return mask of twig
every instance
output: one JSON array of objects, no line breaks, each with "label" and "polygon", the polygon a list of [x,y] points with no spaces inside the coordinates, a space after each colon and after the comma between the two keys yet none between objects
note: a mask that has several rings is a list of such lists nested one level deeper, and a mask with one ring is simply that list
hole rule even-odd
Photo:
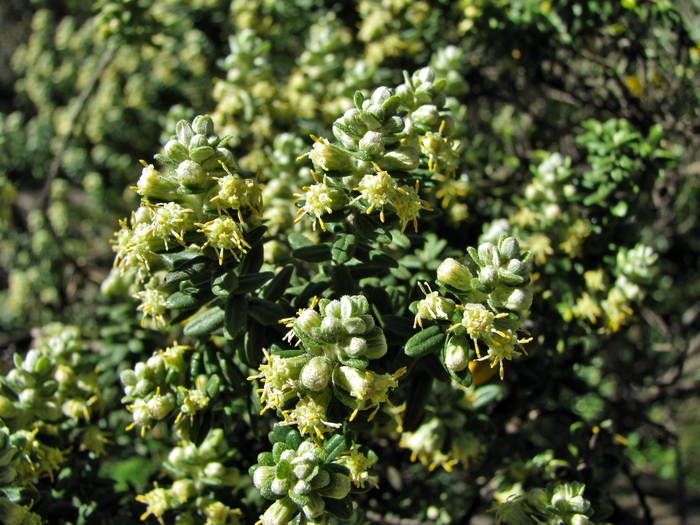
[{"label": "twig", "polygon": [[52,182],[56,178],[61,161],[73,137],[72,131],[78,118],[82,112],[88,99],[95,87],[100,76],[113,57],[116,47],[116,41],[114,36],[107,43],[100,59],[91,77],[86,85],[80,93],[73,113],[70,118],[69,132],[64,137],[51,163],[47,177],[39,197],[40,207],[48,223],[48,218],[46,214],[50,200],[50,190]]}]

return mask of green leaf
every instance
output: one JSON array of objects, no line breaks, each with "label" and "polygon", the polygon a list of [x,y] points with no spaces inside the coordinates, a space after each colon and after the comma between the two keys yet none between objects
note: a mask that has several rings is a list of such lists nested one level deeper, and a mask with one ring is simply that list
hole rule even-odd
[{"label": "green leaf", "polygon": [[164,262],[172,267],[179,263],[192,260],[196,258],[201,257],[204,259],[208,259],[206,257],[202,256],[199,250],[194,251],[192,250],[182,250],[178,251],[168,252],[158,254]]},{"label": "green leaf", "polygon": [[246,364],[252,368],[258,368],[263,359],[263,345],[265,333],[265,327],[255,320],[251,318],[245,337],[242,353],[242,359]]},{"label": "green leaf", "polygon": [[177,291],[170,295],[166,301],[166,308],[171,309],[189,309],[198,308],[204,305],[212,299],[213,295],[210,290],[197,288],[191,287],[193,288],[187,288],[181,291]]},{"label": "green leaf", "polygon": [[294,250],[301,248],[315,245],[315,243],[302,234],[294,232],[288,235],[288,240],[290,247]]},{"label": "green leaf", "polygon": [[255,297],[251,297],[248,303],[248,314],[264,326],[269,326],[278,324],[279,320],[288,317],[282,307],[275,302]]},{"label": "green leaf", "polygon": [[200,255],[191,259],[179,262],[174,270],[165,275],[164,280],[167,284],[172,284],[180,282],[184,280],[193,279],[199,276],[207,270],[211,263],[211,260],[204,256]]},{"label": "green leaf", "polygon": [[227,301],[225,306],[224,329],[224,336],[228,339],[232,340],[245,330],[247,323],[248,315],[248,298],[244,295],[234,295]]},{"label": "green leaf", "polygon": [[209,335],[223,327],[225,316],[224,310],[218,306],[208,309],[195,316],[185,325],[184,334],[188,336],[195,337]]},{"label": "green leaf", "polygon": [[252,274],[248,274],[239,276],[238,281],[238,286],[235,291],[235,295],[239,295],[258,290],[268,281],[273,278],[275,274],[272,272],[268,271]]},{"label": "green leaf", "polygon": [[294,271],[294,265],[285,265],[267,285],[263,292],[263,298],[271,301],[275,301],[283,296],[289,284]]},{"label": "green leaf", "polygon": [[352,498],[348,495],[342,499],[324,498],[325,506],[325,511],[341,520],[349,520],[352,516],[353,509],[352,508]]},{"label": "green leaf", "polygon": [[295,258],[308,262],[313,262],[315,263],[327,261],[331,259],[331,248],[328,244],[323,243],[315,245],[307,246],[293,250],[292,255]]},{"label": "green leaf", "polygon": [[244,236],[245,241],[252,247],[258,244],[264,236],[268,229],[268,227],[263,225],[264,226],[259,226],[252,229],[247,233]]},{"label": "green leaf", "polygon": [[348,445],[346,441],[345,436],[341,434],[334,434],[333,436],[325,440],[323,447],[326,453],[326,464],[332,461],[339,456],[348,449]]},{"label": "green leaf", "polygon": [[222,297],[226,297],[238,287],[238,277],[232,270],[228,272],[213,278],[212,282],[211,291],[216,295]]},{"label": "green leaf", "polygon": [[446,337],[443,328],[437,325],[433,325],[417,333],[410,338],[404,346],[404,352],[409,356],[417,358],[439,351],[442,347]]},{"label": "green leaf", "polygon": [[334,290],[338,295],[354,295],[356,292],[355,283],[353,279],[352,274],[348,266],[344,265],[332,265],[328,270]]},{"label": "green leaf", "polygon": [[357,237],[352,234],[339,233],[331,248],[331,256],[333,261],[338,265],[342,265],[349,261],[354,255],[357,244]]}]

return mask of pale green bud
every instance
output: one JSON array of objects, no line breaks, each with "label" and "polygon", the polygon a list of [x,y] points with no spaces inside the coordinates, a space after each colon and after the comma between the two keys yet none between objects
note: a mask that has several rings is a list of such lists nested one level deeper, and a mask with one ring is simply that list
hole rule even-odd
[{"label": "pale green bud", "polygon": [[206,181],[207,177],[205,171],[200,164],[192,160],[182,161],[176,170],[181,185],[189,189],[197,189],[202,187]]},{"label": "pale green bud", "polygon": [[302,311],[296,319],[293,326],[294,331],[300,339],[306,342],[306,338],[312,341],[316,341],[315,330],[321,326],[322,321],[322,317],[316,310],[307,309]]},{"label": "pale green bud", "polygon": [[164,200],[171,200],[176,196],[179,185],[178,181],[167,175],[155,169],[153,165],[149,165],[143,168],[141,175],[137,183],[136,192],[140,195],[149,199]]},{"label": "pale green bud", "polygon": [[144,427],[149,427],[153,424],[153,420],[148,410],[146,403],[140,399],[136,399],[134,403],[131,407],[133,421],[139,426]]},{"label": "pale green bud", "polygon": [[347,295],[340,298],[341,317],[345,319],[362,315],[368,311],[369,305],[367,298],[363,295],[347,296]]},{"label": "pale green bud", "polygon": [[437,106],[431,104],[427,104],[420,107],[411,114],[411,120],[424,126],[432,128],[440,124],[440,117]]},{"label": "pale green bud", "polygon": [[326,171],[332,170],[333,171],[345,172],[352,171],[355,167],[355,163],[352,157],[349,153],[334,145],[324,138],[316,140],[311,151],[308,156],[314,165]]},{"label": "pale green bud", "polygon": [[464,370],[467,366],[469,361],[469,347],[467,338],[463,336],[452,336],[447,345],[445,353],[445,365],[451,370],[457,372]]},{"label": "pale green bud", "polygon": [[499,243],[498,251],[501,257],[501,261],[504,263],[511,259],[517,258],[520,254],[520,249],[518,241],[513,237],[507,237],[502,239]]},{"label": "pale green bud", "polygon": [[491,266],[485,266],[479,270],[478,274],[478,278],[481,283],[490,288],[495,287],[498,283],[499,273],[497,267]]},{"label": "pale green bud", "polygon": [[193,119],[192,124],[192,128],[194,133],[203,135],[210,136],[214,134],[214,124],[211,118],[207,115],[199,115]]},{"label": "pale green bud", "polygon": [[144,397],[155,390],[156,386],[151,380],[145,379],[141,379],[132,387],[128,387],[131,391],[127,394],[138,397]]},{"label": "pale green bud", "polygon": [[332,376],[333,365],[329,359],[323,356],[318,356],[311,359],[303,368],[300,375],[300,382],[307,388],[312,391],[319,391],[326,387]]},{"label": "pale green bud", "polygon": [[57,382],[61,385],[70,385],[75,383],[76,379],[76,375],[72,368],[64,365],[59,365],[54,376]]},{"label": "pale green bud", "polygon": [[359,357],[364,356],[367,350],[367,343],[365,339],[361,337],[351,337],[347,342],[341,349],[348,355],[352,357]]},{"label": "pale green bud", "polygon": [[197,495],[197,491],[195,483],[190,479],[181,479],[173,482],[173,484],[170,491],[175,498],[181,503],[185,503],[189,499],[194,497]]},{"label": "pale green bud", "polygon": [[545,489],[539,488],[534,488],[527,493],[526,499],[528,504],[534,509],[540,512],[544,512],[550,504],[551,500],[550,496]]},{"label": "pale green bud", "polygon": [[437,269],[437,279],[442,283],[458,290],[466,292],[471,290],[471,285],[472,275],[468,268],[464,265],[452,258],[447,258],[441,263]]},{"label": "pale green bud", "polygon": [[365,323],[362,318],[358,317],[353,317],[344,319],[341,325],[349,335],[357,335],[365,333],[367,330]]},{"label": "pale green bud", "polygon": [[492,265],[498,267],[500,263],[496,246],[489,242],[480,244],[477,251],[480,261],[483,266],[488,266]]},{"label": "pale green bud", "polygon": [[156,394],[147,402],[147,409],[150,416],[154,419],[159,420],[163,419],[175,408],[176,402],[175,398],[171,392],[164,395]]},{"label": "pale green bud", "polygon": [[369,130],[359,142],[359,150],[373,157],[380,155],[384,150],[384,138],[382,133]]},{"label": "pale green bud", "polygon": [[62,413],[68,417],[72,419],[77,420],[84,417],[87,419],[87,415],[89,415],[88,407],[85,400],[79,399],[68,399],[62,404],[61,409]]},{"label": "pale green bud", "polygon": [[261,517],[262,525],[286,525],[298,511],[296,504],[287,496],[275,501],[265,512]]},{"label": "pale green bud", "polygon": [[253,482],[256,488],[261,489],[267,481],[275,476],[276,471],[276,467],[270,466],[258,466],[253,473]]},{"label": "pale green bud", "polygon": [[521,311],[528,310],[532,304],[533,298],[532,292],[526,288],[504,288],[497,288],[490,296],[493,303],[496,307],[503,308],[513,311]]},{"label": "pale green bud", "polygon": [[189,158],[189,153],[187,148],[183,144],[176,140],[169,140],[164,147],[164,152],[166,156],[174,160],[179,163]]},{"label": "pale green bud", "polygon": [[420,163],[420,156],[419,151],[415,148],[410,146],[408,147],[403,147],[396,150],[385,153],[381,158],[376,161],[377,165],[383,170],[397,170],[410,171],[418,168]]}]

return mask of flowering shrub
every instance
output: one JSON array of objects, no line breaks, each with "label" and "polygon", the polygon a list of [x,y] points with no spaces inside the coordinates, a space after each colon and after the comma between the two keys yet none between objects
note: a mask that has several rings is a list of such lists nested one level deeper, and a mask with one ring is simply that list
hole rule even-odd
[{"label": "flowering shrub", "polygon": [[15,102],[0,102],[0,319],[3,353],[0,399],[0,521],[9,525],[135,523],[212,525],[365,522],[466,523],[476,517],[510,525],[652,522],[663,507],[650,499],[677,483],[679,517],[700,488],[690,430],[697,424],[696,264],[697,128],[699,37],[690,11],[665,2],[424,2],[361,0],[353,6],[319,0],[252,2],[158,0],[150,3],[106,0],[94,3],[69,2],[59,10],[37,0],[30,9],[0,7],[7,20],[18,19],[12,78]]}]

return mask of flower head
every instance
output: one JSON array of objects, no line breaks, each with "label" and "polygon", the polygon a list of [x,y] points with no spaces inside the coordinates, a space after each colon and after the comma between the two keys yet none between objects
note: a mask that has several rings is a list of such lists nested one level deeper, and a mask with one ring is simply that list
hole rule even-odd
[{"label": "flower head", "polygon": [[245,254],[250,246],[244,239],[241,227],[231,217],[219,217],[204,224],[196,224],[202,228],[197,231],[205,234],[207,241],[202,247],[210,246],[218,250],[218,256],[219,264],[223,264],[223,256],[224,250],[228,250],[236,260],[240,260],[240,253]]}]

